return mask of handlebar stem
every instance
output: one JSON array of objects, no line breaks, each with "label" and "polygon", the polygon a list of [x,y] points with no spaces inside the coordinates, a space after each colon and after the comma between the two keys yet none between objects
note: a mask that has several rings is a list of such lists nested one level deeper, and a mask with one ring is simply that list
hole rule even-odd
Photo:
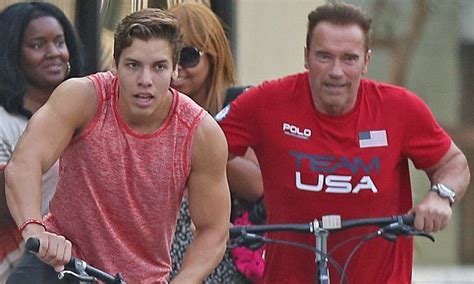
[{"label": "handlebar stem", "polygon": [[315,238],[316,254],[315,261],[317,265],[316,279],[316,283],[323,284],[329,284],[330,279],[329,276],[328,262],[327,253],[327,241],[329,230],[325,226],[324,222],[321,224],[318,220],[314,220],[313,227]]}]

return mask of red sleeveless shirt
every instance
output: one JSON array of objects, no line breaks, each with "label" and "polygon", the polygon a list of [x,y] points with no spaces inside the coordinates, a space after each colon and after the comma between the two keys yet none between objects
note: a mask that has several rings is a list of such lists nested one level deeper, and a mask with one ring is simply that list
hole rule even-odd
[{"label": "red sleeveless shirt", "polygon": [[173,101],[169,115],[160,127],[154,133],[148,134],[139,133],[128,127],[118,111],[118,80],[110,71],[89,76],[96,88],[98,96],[98,106],[96,114],[92,121],[81,134],[73,139],[60,158],[60,174],[56,193],[50,205],[50,214],[46,217],[45,222],[49,230],[63,235],[73,243],[73,252],[90,264],[113,274],[120,272],[129,283],[166,283],[166,278],[171,268],[169,252],[175,229],[177,215],[191,167],[191,147],[194,133],[200,121],[205,116],[205,111],[186,96],[173,90]]}]

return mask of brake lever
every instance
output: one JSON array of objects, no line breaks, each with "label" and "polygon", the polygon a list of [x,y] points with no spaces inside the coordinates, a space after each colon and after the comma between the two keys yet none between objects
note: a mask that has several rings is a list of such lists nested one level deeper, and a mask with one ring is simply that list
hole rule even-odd
[{"label": "brake lever", "polygon": [[72,271],[68,270],[65,270],[58,273],[58,279],[62,280],[62,279],[68,275],[70,275],[82,282],[93,283],[97,283],[97,278],[92,276],[89,276],[81,275]]},{"label": "brake lever", "polygon": [[394,223],[387,226],[380,229],[379,228],[378,234],[390,241],[392,241],[396,240],[398,234],[399,235],[404,235],[421,236],[429,239],[433,242],[435,242],[435,238],[429,233],[422,231],[420,231],[408,225],[396,223]]},{"label": "brake lever", "polygon": [[422,231],[416,230],[412,230],[411,235],[424,237],[429,239],[433,242],[435,242],[435,239],[433,235],[429,233]]}]

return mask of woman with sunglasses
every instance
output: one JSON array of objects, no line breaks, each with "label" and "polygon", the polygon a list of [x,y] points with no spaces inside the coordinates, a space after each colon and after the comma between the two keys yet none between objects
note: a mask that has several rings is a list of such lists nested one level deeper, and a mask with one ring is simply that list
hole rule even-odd
[{"label": "woman with sunglasses", "polygon": [[[236,80],[235,69],[231,50],[223,28],[219,19],[206,5],[199,3],[184,3],[173,6],[169,9],[178,19],[184,39],[185,46],[182,50],[178,68],[178,77],[172,81],[172,87],[189,96],[214,116],[222,109],[227,89],[235,84]],[[255,159],[251,161],[253,155],[249,154],[249,159],[240,158],[234,159],[228,167],[228,180],[232,192],[251,202],[256,201],[260,196],[251,195],[246,192],[254,192],[248,188],[258,188],[263,192],[260,170]],[[190,220],[188,204],[186,198],[183,201],[171,253],[173,268],[171,279],[179,270],[186,247],[190,244],[193,237],[192,225]],[[250,283],[250,281],[236,269],[229,252],[226,252],[223,260],[213,273],[206,279],[206,283]]]}]

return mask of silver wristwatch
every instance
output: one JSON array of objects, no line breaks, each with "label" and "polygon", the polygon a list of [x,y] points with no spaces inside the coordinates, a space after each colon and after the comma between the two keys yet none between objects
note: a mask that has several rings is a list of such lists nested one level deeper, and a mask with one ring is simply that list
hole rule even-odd
[{"label": "silver wristwatch", "polygon": [[438,193],[440,197],[444,198],[449,200],[451,206],[455,201],[456,195],[456,194],[454,190],[453,190],[449,187],[441,183],[437,183],[431,187],[430,191],[434,191]]}]

